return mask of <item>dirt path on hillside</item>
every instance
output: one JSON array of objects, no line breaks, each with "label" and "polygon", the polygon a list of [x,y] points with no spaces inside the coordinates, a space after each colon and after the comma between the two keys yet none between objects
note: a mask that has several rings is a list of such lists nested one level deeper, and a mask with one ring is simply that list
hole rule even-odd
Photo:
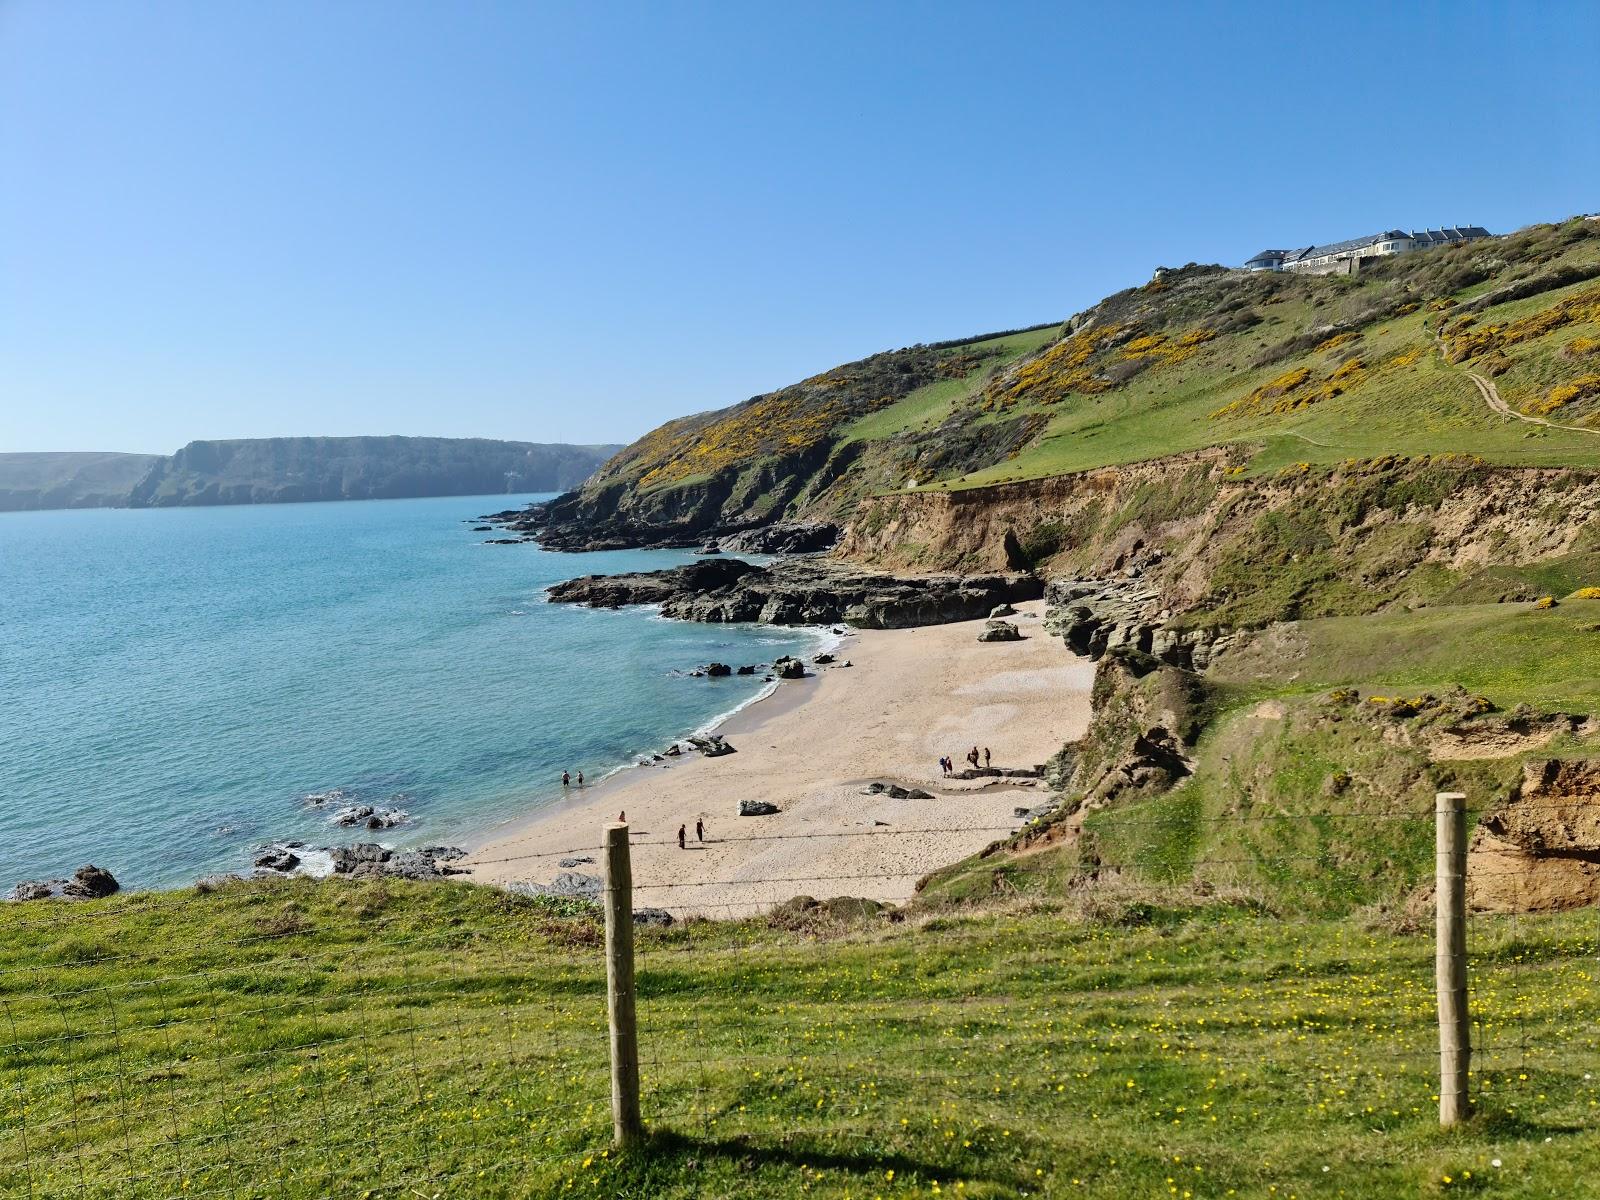
[{"label": "dirt path on hillside", "polygon": [[1515,418],[1524,422],[1553,429],[1584,433],[1594,435],[1600,435],[1600,430],[1556,423],[1543,418],[1531,416],[1511,408],[1500,396],[1494,382],[1470,371],[1465,371],[1466,375],[1471,379],[1485,402],[1491,410],[1503,416]]}]

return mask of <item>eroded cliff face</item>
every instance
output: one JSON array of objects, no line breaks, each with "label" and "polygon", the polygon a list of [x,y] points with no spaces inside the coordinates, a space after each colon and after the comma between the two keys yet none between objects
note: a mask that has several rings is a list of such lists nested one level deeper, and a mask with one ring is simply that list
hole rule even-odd
[{"label": "eroded cliff face", "polygon": [[1493,467],[1463,456],[1352,462],[1328,471],[1296,467],[1269,477],[1246,477],[1226,448],[1054,478],[958,491],[903,492],[864,500],[848,523],[837,554],[845,560],[891,570],[995,570],[1032,568],[1054,577],[1139,580],[1159,597],[1159,610],[1178,624],[1244,629],[1304,617],[1366,613],[1401,604],[1535,599],[1545,582],[1520,568],[1568,562],[1576,579],[1600,563],[1600,471]]},{"label": "eroded cliff face", "polygon": [[1552,759],[1526,762],[1522,781],[1503,806],[1481,820],[1470,843],[1468,865],[1468,901],[1475,910],[1503,912],[1554,911],[1600,903],[1600,765],[1588,760],[1568,761]]}]

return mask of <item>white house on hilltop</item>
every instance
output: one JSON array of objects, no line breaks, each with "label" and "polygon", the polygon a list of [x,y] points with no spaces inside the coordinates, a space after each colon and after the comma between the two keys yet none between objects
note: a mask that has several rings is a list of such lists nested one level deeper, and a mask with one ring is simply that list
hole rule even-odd
[{"label": "white house on hilltop", "polygon": [[1244,263],[1245,270],[1293,271],[1313,274],[1336,273],[1354,274],[1363,259],[1383,257],[1410,251],[1483,239],[1491,236],[1484,227],[1468,226],[1407,232],[1393,229],[1368,236],[1294,250],[1263,250]]}]

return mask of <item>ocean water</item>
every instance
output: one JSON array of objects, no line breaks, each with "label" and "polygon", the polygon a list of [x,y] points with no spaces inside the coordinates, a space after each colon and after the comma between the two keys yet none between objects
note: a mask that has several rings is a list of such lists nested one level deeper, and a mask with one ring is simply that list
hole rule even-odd
[{"label": "ocean water", "polygon": [[[91,860],[134,887],[177,886],[208,872],[247,870],[255,847],[291,838],[322,845],[372,839],[399,846],[459,843],[561,799],[562,769],[596,779],[752,700],[763,686],[759,678],[695,679],[684,673],[712,659],[741,665],[815,650],[823,632],[668,622],[646,609],[596,611],[545,603],[543,589],[573,575],[656,568],[688,560],[679,552],[546,553],[530,545],[488,546],[463,520],[539,497],[496,496],[244,507],[0,514],[0,892],[19,879],[60,876]],[[400,808],[411,814],[405,825],[379,833],[331,827],[329,811],[348,802]],[[318,807],[306,798],[336,791],[344,795]]]}]

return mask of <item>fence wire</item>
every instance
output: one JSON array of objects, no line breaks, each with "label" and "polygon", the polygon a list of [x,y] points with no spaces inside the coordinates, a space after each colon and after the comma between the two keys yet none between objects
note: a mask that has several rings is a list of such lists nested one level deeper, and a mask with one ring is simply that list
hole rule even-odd
[{"label": "fence wire", "polygon": [[[922,870],[732,873],[712,881],[640,874],[633,903],[668,910],[676,920],[635,930],[643,1115],[665,1153],[708,1173],[707,1194],[742,1194],[730,1180],[773,1160],[821,1192],[830,1178],[995,1195],[1070,1195],[1084,1179],[1115,1191],[1119,1171],[1162,1170],[1175,1194],[1217,1195],[1240,1166],[1217,1149],[1219,1137],[1264,1162],[1241,1185],[1272,1178],[1271,1137],[1288,1122],[1331,1143],[1405,1137],[1437,1109],[1438,1081],[1431,918],[1425,906],[1333,904],[1367,864],[1347,857],[1329,829],[1406,821],[1412,900],[1425,889],[1433,813],[1234,814],[1221,820],[1291,830],[1282,842],[1175,855],[1173,823],[1109,816],[1085,834],[1059,890],[1009,907],[959,902],[895,910],[864,899],[775,904],[773,895],[847,896],[864,879],[908,881]],[[230,885],[185,902],[139,896],[107,906],[18,906],[5,914],[0,962],[0,1194],[23,1197],[652,1195],[650,1182],[604,1174],[612,1160],[603,940],[594,910],[479,888],[279,882]],[[1592,913],[1530,914],[1521,870],[1469,867],[1469,883],[1494,884],[1503,910],[1472,913],[1468,943],[1475,1104],[1511,1119],[1592,1127],[1600,1094],[1600,928]],[[1250,885],[1300,878],[1314,903],[1271,909],[1252,903]],[[907,830],[800,834],[794,840],[890,838]],[[1061,1130],[1072,1130],[1080,1156],[1062,1155]]]}]

